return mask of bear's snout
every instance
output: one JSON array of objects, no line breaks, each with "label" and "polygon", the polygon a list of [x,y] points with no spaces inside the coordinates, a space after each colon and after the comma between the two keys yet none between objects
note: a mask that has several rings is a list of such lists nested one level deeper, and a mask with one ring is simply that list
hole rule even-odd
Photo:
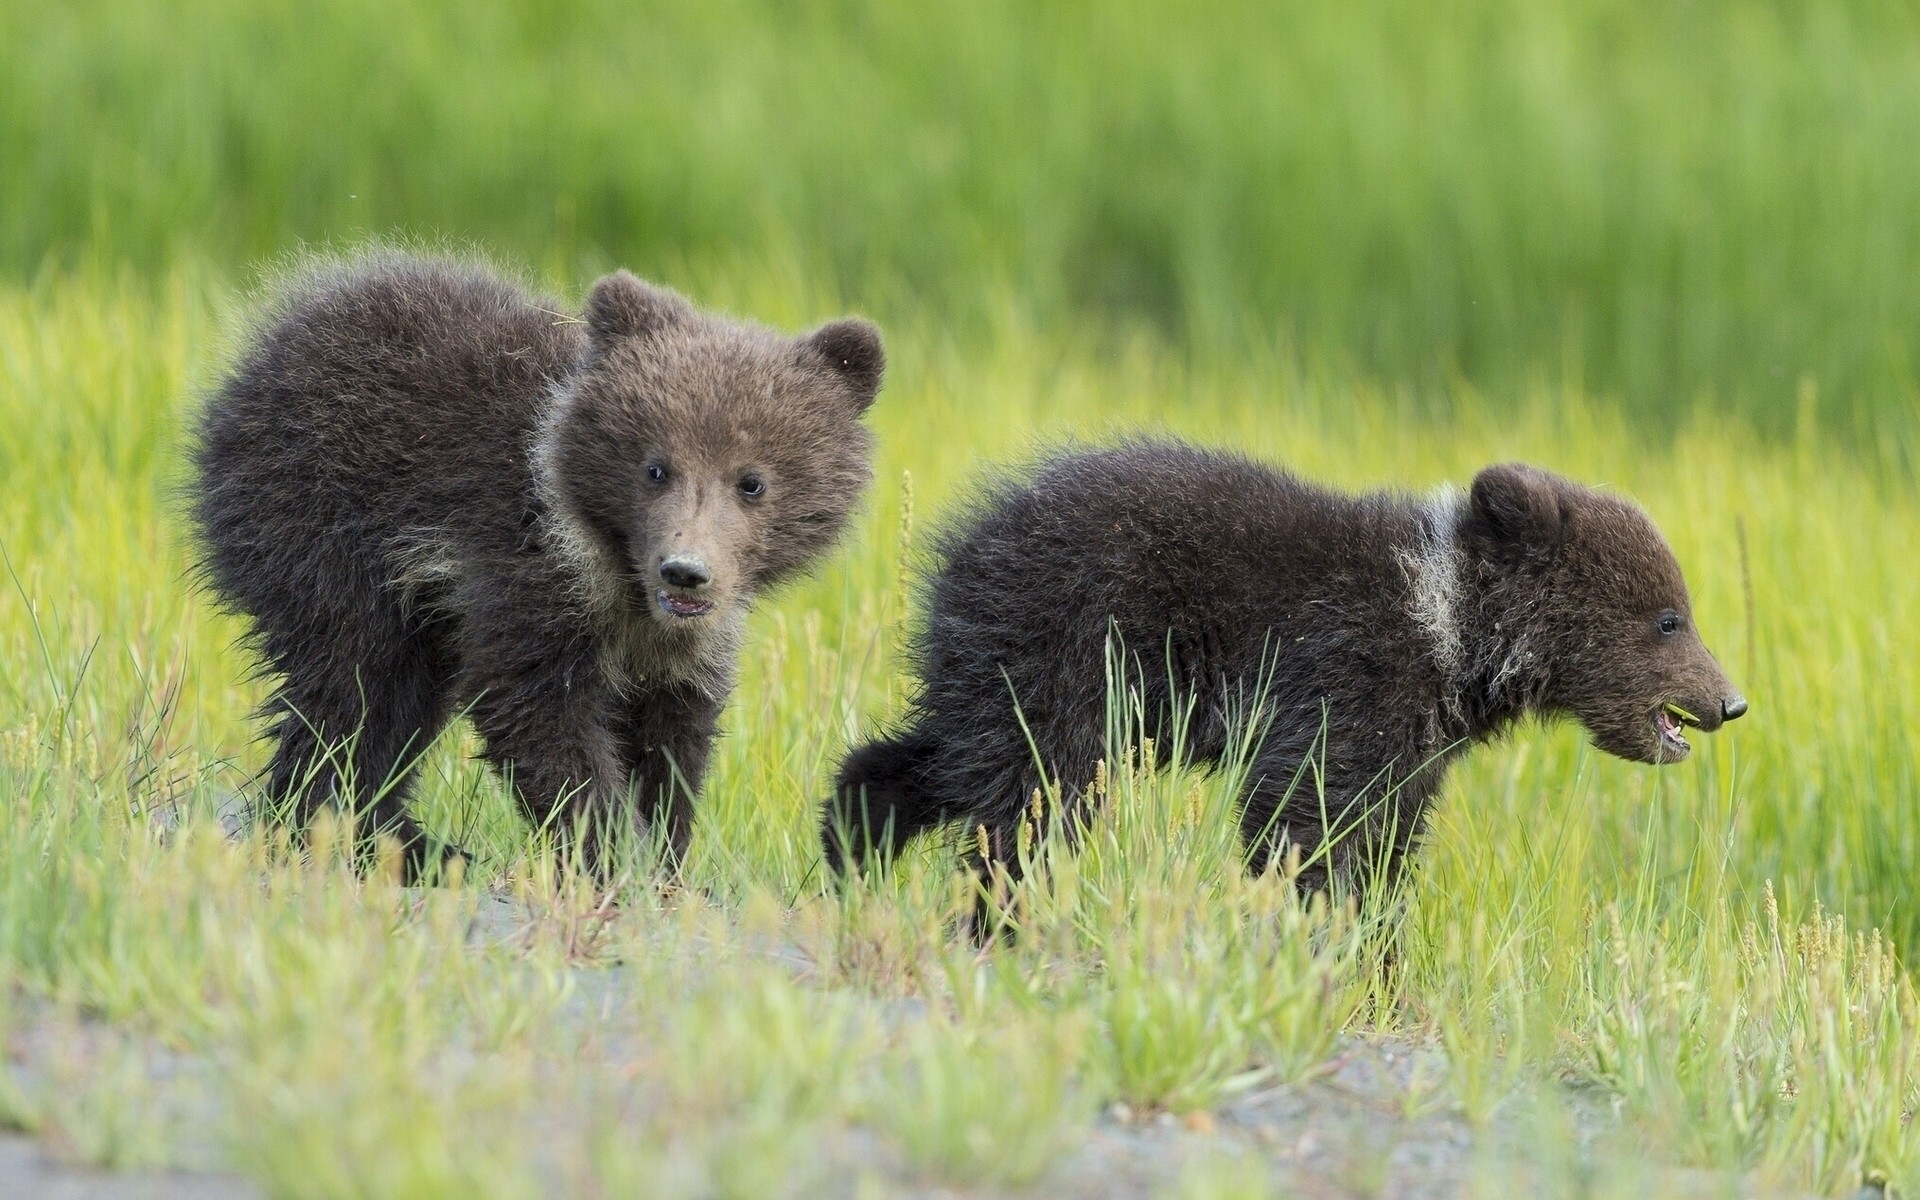
[{"label": "bear's snout", "polygon": [[1740,718],[1748,711],[1748,701],[1737,693],[1724,698],[1721,705],[1723,721],[1731,721]]},{"label": "bear's snout", "polygon": [[664,587],[655,594],[655,602],[660,611],[670,622],[706,616],[715,610],[716,602],[713,570],[703,556],[688,551],[675,551],[662,559],[657,568],[657,574]]},{"label": "bear's snout", "polygon": [[658,569],[662,580],[671,587],[689,590],[701,589],[711,582],[711,572],[704,560],[698,556],[687,554],[677,554],[664,560]]}]

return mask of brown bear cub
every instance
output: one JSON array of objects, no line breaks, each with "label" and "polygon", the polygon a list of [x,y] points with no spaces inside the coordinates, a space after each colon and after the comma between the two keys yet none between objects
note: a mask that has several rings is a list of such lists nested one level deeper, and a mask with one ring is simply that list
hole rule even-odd
[{"label": "brown bear cub", "polygon": [[1673,554],[1649,518],[1631,503],[1523,465],[1489,466],[1466,494],[1341,496],[1240,457],[1161,441],[1055,457],[1028,480],[1003,485],[943,540],[915,653],[920,688],[904,729],[855,749],[842,765],[822,830],[829,863],[839,869],[898,851],[909,838],[936,825],[963,821],[997,870],[1016,871],[1015,836],[1036,788],[1057,785],[1072,829],[1097,760],[1107,757],[1110,647],[1123,647],[1125,686],[1137,689],[1146,731],[1163,751],[1181,713],[1188,760],[1217,765],[1250,712],[1254,742],[1239,816],[1251,870],[1262,871],[1290,846],[1301,857],[1301,886],[1320,889],[1337,876],[1358,887],[1398,868],[1452,759],[1528,714],[1571,714],[1604,750],[1630,760],[1666,764],[1689,754],[1683,726],[1712,730],[1747,710],[1694,629],[1687,589]]},{"label": "brown bear cub", "polygon": [[475,265],[389,254],[312,269],[290,287],[210,401],[198,430],[193,500],[211,587],[250,621],[267,670],[278,682],[268,706],[276,740],[266,794],[303,824],[320,803],[340,804],[403,843],[412,875],[432,858],[404,807],[412,763],[454,712],[466,711],[532,820],[588,829],[587,861],[602,867],[611,829],[661,830],[671,853],[683,852],[718,716],[732,688],[745,613],[756,596],[814,561],[839,535],[870,477],[870,436],[860,420],[881,387],[884,350],[873,325],[840,319],[798,338],[698,311],[682,297],[620,271],[596,283],[581,319]]}]

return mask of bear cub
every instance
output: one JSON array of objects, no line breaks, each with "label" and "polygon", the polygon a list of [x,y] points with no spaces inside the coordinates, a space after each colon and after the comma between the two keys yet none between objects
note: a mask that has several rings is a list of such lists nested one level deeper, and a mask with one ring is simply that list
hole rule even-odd
[{"label": "bear cub", "polygon": [[1165,441],[1056,456],[1026,480],[1006,483],[942,538],[913,654],[920,686],[903,729],[854,749],[841,766],[822,832],[829,865],[841,870],[897,851],[918,832],[961,821],[985,871],[1016,873],[1015,836],[1036,789],[1057,784],[1072,830],[1097,762],[1108,755],[1108,679],[1135,689],[1162,758],[1181,712],[1188,760],[1217,766],[1250,713],[1253,753],[1239,808],[1249,870],[1263,871],[1290,847],[1299,855],[1302,888],[1323,888],[1337,875],[1356,887],[1400,866],[1451,761],[1529,714],[1574,716],[1601,749],[1630,760],[1669,764],[1689,754],[1684,727],[1712,730],[1747,710],[1696,632],[1681,568],[1651,520],[1634,504],[1522,464],[1486,467],[1465,497],[1450,489],[1422,501],[1391,494],[1341,496],[1244,458]]},{"label": "bear cub", "polygon": [[683,853],[718,716],[732,688],[745,614],[756,596],[806,567],[836,540],[870,478],[870,436],[860,420],[881,387],[884,354],[878,330],[861,319],[840,319],[798,338],[699,311],[679,295],[619,271],[594,284],[580,318],[476,265],[392,253],[312,267],[291,284],[209,401],[198,426],[192,499],[208,583],[228,606],[246,616],[275,689],[267,707],[275,743],[264,791],[302,824],[324,803],[358,813],[362,840],[382,831],[401,841],[410,878],[431,861],[420,829],[404,811],[411,768],[450,716],[465,710],[531,820],[585,831],[585,860],[602,870],[614,829],[660,830],[672,855]]}]

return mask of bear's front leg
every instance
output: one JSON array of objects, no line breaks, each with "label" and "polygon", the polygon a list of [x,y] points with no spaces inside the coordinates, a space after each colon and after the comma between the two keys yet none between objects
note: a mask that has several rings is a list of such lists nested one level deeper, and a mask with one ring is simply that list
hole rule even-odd
[{"label": "bear's front leg", "polygon": [[597,648],[590,639],[543,639],[523,633],[490,639],[469,661],[466,681],[472,721],[485,743],[485,758],[510,781],[530,822],[551,828],[563,846],[577,839],[584,865],[603,881],[613,874],[620,834],[628,830],[644,838],[647,828],[628,791],[628,770],[611,722],[619,701],[599,662]]},{"label": "bear's front leg", "polygon": [[1304,753],[1291,747],[1269,746],[1256,760],[1239,808],[1248,871],[1256,875],[1283,865],[1287,856],[1296,855],[1299,868],[1295,883],[1303,893],[1326,892],[1337,882],[1355,897],[1396,882],[1418,821],[1418,798],[1386,770],[1369,779],[1333,767],[1310,746]]},{"label": "bear's front leg", "polygon": [[664,823],[669,866],[675,870],[683,863],[690,838],[694,803],[703,781],[723,701],[689,684],[650,687],[620,700],[617,728],[635,799],[642,813],[656,823]]}]

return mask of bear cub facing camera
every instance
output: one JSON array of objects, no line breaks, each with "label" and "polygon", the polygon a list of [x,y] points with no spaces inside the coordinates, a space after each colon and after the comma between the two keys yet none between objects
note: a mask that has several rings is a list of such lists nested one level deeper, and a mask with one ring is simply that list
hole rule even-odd
[{"label": "bear cub facing camera", "polygon": [[193,497],[207,580],[224,603],[246,616],[275,688],[267,706],[275,741],[265,792],[303,824],[320,804],[350,805],[372,832],[398,837],[410,876],[428,863],[427,844],[404,808],[412,764],[454,713],[466,712],[531,819],[587,831],[586,861],[605,868],[608,832],[662,826],[669,851],[683,852],[718,716],[732,688],[745,614],[755,597],[805,568],[835,541],[870,478],[870,435],[860,421],[882,383],[880,334],[863,320],[840,319],[798,338],[698,311],[681,296],[620,271],[593,286],[581,319],[476,265],[398,254],[313,268],[291,286],[209,402],[198,429]]},{"label": "bear cub facing camera", "polygon": [[1215,765],[1229,754],[1237,721],[1254,712],[1252,758],[1238,806],[1250,870],[1262,871],[1289,847],[1299,854],[1303,888],[1371,881],[1370,864],[1397,871],[1451,762],[1528,714],[1573,716],[1601,749],[1636,762],[1671,763],[1687,756],[1686,726],[1711,730],[1747,710],[1697,633],[1681,568],[1651,520],[1632,503],[1524,465],[1486,467],[1466,494],[1341,496],[1241,457],[1171,443],[1144,443],[1053,458],[1026,480],[1004,485],[944,537],[914,653],[920,688],[902,729],[852,750],[841,767],[822,831],[829,864],[840,869],[897,852],[913,835],[959,821],[991,871],[1017,872],[1016,835],[1036,788],[1057,784],[1070,818],[1083,818],[1084,787],[1108,753],[1107,695],[1114,649],[1162,754],[1181,711],[1188,759]]}]

